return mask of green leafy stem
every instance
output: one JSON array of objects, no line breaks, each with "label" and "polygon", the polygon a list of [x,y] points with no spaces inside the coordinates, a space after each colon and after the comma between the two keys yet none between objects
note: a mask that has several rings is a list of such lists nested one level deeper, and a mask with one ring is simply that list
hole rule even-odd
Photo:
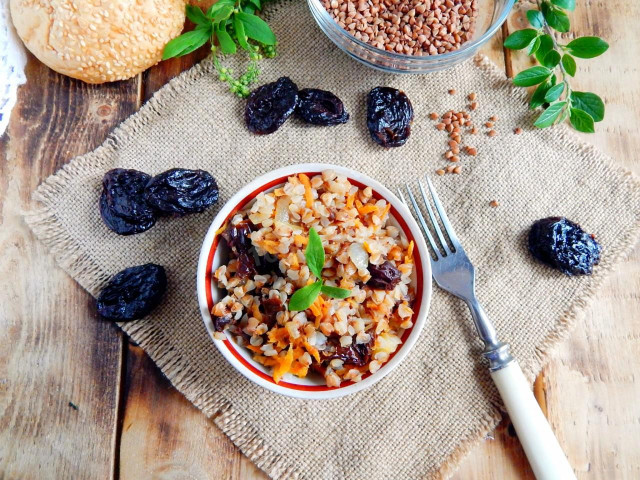
[{"label": "green leafy stem", "polygon": [[309,232],[308,244],[305,250],[305,258],[309,269],[316,277],[316,281],[296,291],[292,296],[289,303],[289,311],[303,311],[310,307],[314,302],[319,294],[323,293],[328,296],[334,298],[348,298],[351,294],[351,290],[325,285],[322,279],[322,272],[325,262],[325,254],[322,242],[316,230],[312,227]]},{"label": "green leafy stem", "polygon": [[605,110],[604,103],[600,97],[593,93],[572,90],[569,79],[575,76],[577,68],[575,58],[589,59],[602,55],[610,46],[599,37],[591,36],[579,37],[566,44],[559,44],[552,30],[563,33],[570,31],[570,21],[566,11],[573,11],[575,7],[575,0],[537,0],[538,9],[531,9],[525,13],[532,28],[519,30],[510,35],[503,44],[507,48],[517,50],[525,49],[528,55],[534,56],[540,64],[518,73],[513,80],[514,85],[525,87],[537,86],[528,104],[532,110],[543,106],[543,111],[534,123],[535,127],[544,128],[564,121],[569,118],[571,125],[578,131],[590,133],[594,132],[594,122],[603,121]]},{"label": "green leafy stem", "polygon": [[[186,5],[186,16],[196,25],[194,30],[184,33],[170,41],[165,47],[163,53],[163,60],[189,54],[210,41],[214,60],[214,64],[220,80],[228,83],[231,92],[241,97],[246,97],[250,92],[249,87],[260,76],[257,61],[264,57],[273,58],[276,54],[276,37],[268,24],[254,13],[262,9],[261,0],[220,0],[205,11],[198,7]],[[248,53],[250,62],[246,72],[238,78],[234,78],[232,69],[223,67],[219,58],[219,53],[226,55],[236,54],[240,48]]]}]

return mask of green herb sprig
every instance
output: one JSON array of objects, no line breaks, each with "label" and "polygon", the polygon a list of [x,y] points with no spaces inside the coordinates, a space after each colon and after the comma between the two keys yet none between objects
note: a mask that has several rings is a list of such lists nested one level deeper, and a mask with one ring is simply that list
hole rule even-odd
[{"label": "green herb sprig", "polygon": [[610,45],[599,37],[591,36],[579,37],[566,44],[559,44],[551,30],[564,33],[569,31],[570,21],[566,11],[573,11],[575,7],[575,0],[537,0],[538,9],[531,9],[526,12],[527,19],[532,27],[514,32],[503,42],[506,48],[517,50],[526,49],[527,54],[535,56],[540,65],[529,68],[514,76],[513,83],[518,86],[527,87],[538,85],[530,100],[529,108],[534,109],[542,106],[544,110],[534,123],[535,127],[544,128],[564,121],[569,118],[571,125],[578,131],[590,133],[594,132],[594,123],[603,120],[605,111],[604,103],[600,97],[592,92],[573,91],[568,78],[575,76],[577,67],[574,57],[586,59],[597,57],[605,52]]},{"label": "green herb sprig", "polygon": [[316,230],[312,227],[309,232],[309,237],[307,246],[305,250],[305,258],[309,269],[316,277],[316,281],[296,291],[292,296],[289,303],[289,311],[303,311],[310,307],[314,302],[319,294],[323,293],[329,297],[342,299],[351,296],[351,290],[325,285],[322,279],[322,272],[325,262],[325,254],[322,242]]},{"label": "green herb sprig", "polygon": [[[168,42],[163,51],[163,60],[188,54],[196,50],[206,43],[210,42],[215,67],[220,80],[228,83],[231,92],[241,97],[246,97],[250,92],[249,86],[258,79],[259,73],[257,62],[264,57],[271,58],[275,57],[276,37],[267,23],[254,13],[262,8],[261,0],[219,0],[205,12],[199,7],[186,5],[186,15],[196,26],[194,30],[185,33]],[[238,78],[234,78],[232,69],[223,67],[218,54],[231,55],[236,54],[239,49],[247,52],[250,61],[246,72]],[[214,43],[217,38],[218,46]]]}]

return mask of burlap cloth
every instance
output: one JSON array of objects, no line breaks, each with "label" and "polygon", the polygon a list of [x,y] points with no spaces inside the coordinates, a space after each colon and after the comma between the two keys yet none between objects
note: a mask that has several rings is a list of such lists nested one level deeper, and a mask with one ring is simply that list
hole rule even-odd
[{"label": "burlap cloth", "polygon": [[[478,294],[504,340],[508,341],[530,380],[539,371],[553,346],[560,340],[606,276],[633,247],[640,225],[640,187],[636,179],[561,126],[541,131],[531,127],[533,114],[527,111],[525,90],[512,87],[499,69],[482,56],[449,71],[423,76],[392,76],[363,67],[338,50],[316,27],[303,0],[280,2],[267,13],[280,41],[278,58],[261,63],[263,83],[287,74],[301,87],[317,87],[333,91],[343,99],[352,119],[346,125],[329,128],[311,127],[290,119],[275,135],[251,136],[243,123],[243,102],[231,95],[212,73],[212,63],[205,61],[166,85],[136,114],[119,126],[101,147],[74,160],[44,182],[34,194],[42,207],[26,216],[34,232],[51,249],[64,269],[93,295],[121,268],[152,261],[166,266],[170,282],[167,298],[150,317],[120,326],[145,349],[179,391],[210,417],[232,440],[253,462],[274,478],[329,479],[409,479],[447,476],[466,452],[498,424],[500,400],[479,357],[480,348],[466,306],[436,287],[426,328],[409,356],[397,369],[369,390],[336,400],[304,401],[274,394],[249,382],[232,368],[211,343],[198,311],[195,273],[201,242],[218,208],[179,219],[162,220],[148,232],[124,238],[108,230],[101,221],[97,204],[104,172],[115,167],[135,168],[154,174],[171,167],[203,168],[215,174],[221,189],[221,206],[241,185],[274,168],[301,162],[325,162],[347,165],[393,188],[445,164],[446,132],[437,131],[427,114],[465,107],[467,94],[476,91],[480,108],[472,115],[478,125],[497,114],[497,138],[482,133],[464,138],[480,151],[477,157],[464,161],[463,174],[435,178],[437,187],[462,242],[478,270]],[[551,215],[566,215],[597,235],[604,248],[603,259],[592,277],[570,278],[535,263],[526,251],[525,233],[534,220]],[[406,146],[387,151],[370,141],[365,125],[365,95],[373,86],[390,85],[406,91],[415,108],[414,130]],[[517,125],[525,130],[520,136],[511,132]],[[493,198],[500,202],[498,209],[488,206]]]}]

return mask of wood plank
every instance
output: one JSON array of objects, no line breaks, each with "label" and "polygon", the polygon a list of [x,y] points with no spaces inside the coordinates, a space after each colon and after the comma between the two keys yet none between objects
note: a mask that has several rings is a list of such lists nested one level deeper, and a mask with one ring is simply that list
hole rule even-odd
[{"label": "wood plank", "polygon": [[122,430],[120,476],[122,480],[149,478],[178,479],[190,478],[197,479],[213,478],[228,479],[236,478],[249,479],[261,479],[267,477],[245,458],[216,426],[174,388],[140,347],[129,345],[127,356],[126,405]]},{"label": "wood plank", "polygon": [[103,86],[89,86],[54,73],[30,56],[27,68],[28,83],[20,88],[18,104],[14,110],[8,132],[0,142],[0,205],[1,209],[0,246],[0,270],[2,277],[0,291],[0,344],[4,346],[0,362],[0,472],[2,478],[64,478],[85,479],[108,478],[112,475],[122,339],[117,327],[96,319],[92,299],[56,265],[45,247],[35,239],[21,217],[21,211],[31,208],[30,194],[41,181],[74,156],[89,151],[102,142],[115,125],[130,114],[135,106],[136,81],[124,82]]},{"label": "wood plank", "polygon": [[[640,336],[639,313],[640,248],[636,247],[630,258],[615,272],[566,341],[560,345],[554,357],[543,370],[545,385],[544,393],[550,421],[580,479],[599,479],[603,478],[632,479],[640,477],[640,405],[634,399],[640,398],[640,384],[634,381],[640,368],[640,359],[637,340]],[[596,134],[579,134],[586,140],[614,157],[617,163],[639,174],[640,164],[637,154],[640,144],[637,134],[640,124],[637,113],[640,108],[640,78],[635,50],[627,45],[637,45],[640,40],[640,32],[631,22],[640,15],[640,4],[615,0],[606,4],[595,2],[578,3],[576,11],[570,14],[573,33],[559,35],[560,42],[566,43],[577,36],[600,35],[611,44],[610,50],[598,59],[578,60],[578,71],[571,84],[575,90],[592,91],[600,95],[606,103],[607,114],[604,121],[596,125]],[[532,65],[523,53],[513,53],[515,73]],[[527,25],[524,14],[510,16],[509,27],[512,31]]]}]

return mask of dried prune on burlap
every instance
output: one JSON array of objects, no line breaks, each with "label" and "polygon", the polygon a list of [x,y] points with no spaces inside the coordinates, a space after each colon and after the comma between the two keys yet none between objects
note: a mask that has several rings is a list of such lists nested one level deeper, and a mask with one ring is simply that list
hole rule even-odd
[{"label": "dried prune on burlap", "polygon": [[217,184],[213,176],[206,171],[174,168],[154,176],[147,184],[144,193],[144,197],[147,203],[161,213],[180,216],[192,213],[200,213],[217,201],[219,193]]},{"label": "dried prune on burlap", "polygon": [[548,217],[535,222],[529,231],[528,244],[530,252],[537,260],[570,276],[575,275],[590,275],[593,270],[593,266],[599,263],[602,248],[592,235],[587,233],[577,224],[563,217]]},{"label": "dried prune on burlap", "polygon": [[167,279],[164,267],[151,263],[132,267],[121,271],[114,276],[100,293],[97,300],[97,310],[100,315],[108,319],[118,321],[125,321],[139,319],[150,313],[161,302],[167,287]]},{"label": "dried prune on burlap", "polygon": [[398,269],[389,261],[386,261],[380,265],[369,264],[368,268],[371,278],[367,281],[366,285],[374,289],[393,290],[396,285],[400,282],[401,275]]},{"label": "dried prune on burlap", "polygon": [[103,188],[99,203],[100,213],[105,224],[113,231],[121,235],[130,235],[143,232],[152,227],[156,221],[156,211],[144,201],[144,189],[151,176],[143,172],[131,169],[117,169],[107,171],[103,178]]},{"label": "dried prune on burlap", "polygon": [[414,114],[411,103],[404,92],[390,87],[376,87],[369,92],[367,99],[367,124],[372,140],[384,147],[398,147],[404,145],[409,137]]},{"label": "dried prune on burlap", "polygon": [[245,109],[245,121],[248,128],[251,132],[258,134],[269,134],[275,132],[289,117],[293,112],[296,106],[298,98],[298,87],[287,77],[282,77],[276,81],[260,86],[251,93],[247,101]]},{"label": "dried prune on burlap", "polygon": [[298,92],[298,100],[296,108],[296,115],[304,121],[313,125],[328,126],[333,126],[347,122],[349,118],[349,114],[345,110],[343,102],[335,95],[328,91],[317,89],[303,89]]}]

